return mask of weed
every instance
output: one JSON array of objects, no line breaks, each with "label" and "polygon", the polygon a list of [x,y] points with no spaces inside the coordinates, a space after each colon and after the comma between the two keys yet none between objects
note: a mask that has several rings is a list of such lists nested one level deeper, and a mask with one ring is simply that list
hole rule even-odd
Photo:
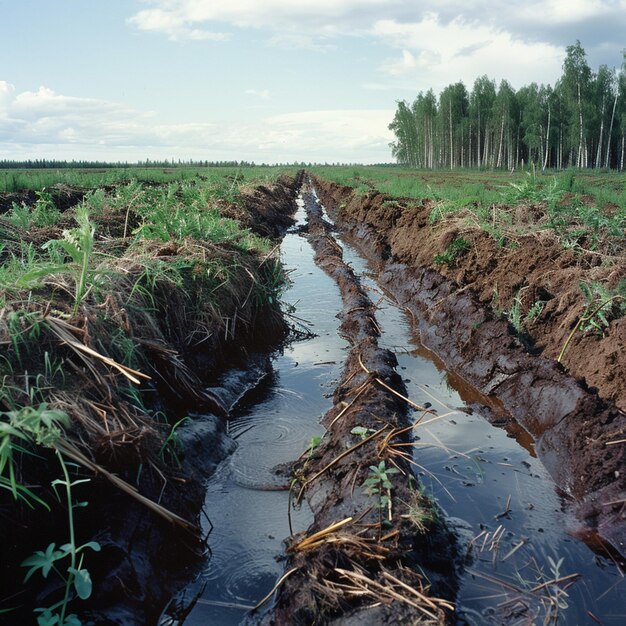
[{"label": "weed", "polygon": [[[34,609],[39,626],[65,625],[70,626],[81,624],[75,615],[67,615],[67,609],[73,589],[77,597],[85,599],[91,595],[91,581],[88,570],[83,567],[83,553],[86,549],[99,550],[100,545],[93,541],[77,547],[75,539],[74,508],[86,506],[84,502],[73,502],[72,487],[87,481],[83,479],[71,481],[66,462],[57,449],[56,453],[64,477],[52,482],[53,489],[63,486],[68,509],[69,542],[58,547],[52,542],[44,551],[37,551],[22,562],[23,567],[30,567],[23,582],[28,581],[35,572],[40,571],[45,579],[52,570],[63,580],[65,589],[62,599],[49,607]],[[17,410],[1,413],[0,428],[0,487],[10,490],[15,499],[21,499],[31,506],[36,503],[49,508],[33,491],[17,482],[14,452],[27,452],[26,446],[34,444],[54,449],[61,436],[63,427],[70,423],[66,412],[49,408],[47,404],[42,403],[37,406],[24,406]],[[64,573],[59,567],[59,563],[69,558],[69,564]]]},{"label": "weed", "polygon": [[410,489],[410,501],[406,503],[407,509],[407,513],[401,516],[413,523],[419,533],[426,533],[428,529],[437,520],[437,514],[433,505],[423,493],[418,489]]},{"label": "weed", "polygon": [[23,203],[19,204],[14,202],[11,209],[5,216],[8,221],[15,226],[23,230],[29,230],[35,227],[42,227],[51,226],[57,224],[61,218],[61,214],[55,205],[50,194],[45,191],[36,191],[37,199],[33,207],[31,207]]},{"label": "weed", "polygon": [[585,283],[581,282],[579,286],[587,302],[582,318],[586,318],[580,326],[581,332],[594,332],[602,336],[612,320],[621,317],[626,314],[626,279],[622,279],[617,289],[613,291],[607,288],[600,283],[596,282]]},{"label": "weed", "polygon": [[542,313],[545,306],[546,302],[542,300],[536,300],[531,306],[528,311],[526,315],[526,322],[531,323],[538,319]]},{"label": "weed", "polygon": [[610,321],[626,314],[626,279],[622,279],[616,291],[607,290],[604,286],[597,282],[587,283],[581,282],[580,287],[587,300],[586,308],[566,340],[556,361],[561,362],[567,348],[573,337],[578,330],[587,331],[595,331],[602,336],[609,325]]},{"label": "weed", "polygon": [[159,453],[161,460],[165,461],[165,453],[167,452],[172,458],[176,465],[176,466],[181,467],[181,463],[178,454],[181,450],[180,443],[179,443],[177,431],[180,426],[191,419],[188,415],[179,420],[172,426],[168,435],[161,446]]},{"label": "weed", "polygon": [[393,467],[387,468],[384,460],[381,460],[377,467],[376,465],[369,466],[369,472],[367,477],[363,483],[364,490],[367,495],[375,497],[376,501],[376,507],[382,512],[383,509],[387,509],[389,513],[388,519],[391,520],[391,491],[393,487],[390,478],[391,475],[399,473],[398,469]]},{"label": "weed", "polygon": [[438,265],[442,265],[445,264],[451,267],[455,265],[458,258],[466,251],[470,248],[469,242],[462,237],[458,237],[453,240],[442,254],[436,254],[433,259],[434,263]]},{"label": "weed", "polygon": [[[39,570],[45,579],[52,569],[64,584],[64,594],[62,599],[48,607],[35,607],[34,612],[39,614],[37,620],[39,626],[53,626],[57,625],[72,626],[78,626],[82,624],[75,614],[67,614],[68,606],[72,599],[72,593],[81,600],[87,600],[92,594],[92,583],[89,571],[83,566],[84,552],[88,549],[95,551],[100,551],[99,543],[92,541],[77,546],[75,538],[74,515],[74,509],[86,506],[86,502],[74,502],[73,498],[72,489],[79,484],[89,482],[89,479],[70,480],[68,468],[61,454],[57,450],[56,455],[62,467],[63,479],[54,480],[52,485],[55,490],[59,486],[63,487],[67,505],[68,513],[69,542],[56,549],[56,543],[50,543],[44,551],[37,551],[20,564],[24,567],[29,567],[24,579],[26,583],[32,575]],[[64,571],[60,564],[68,559],[69,563]]]},{"label": "weed", "polygon": [[95,270],[90,270],[89,265],[94,247],[95,228],[89,218],[89,208],[85,205],[81,205],[76,210],[76,220],[78,224],[78,228],[63,231],[64,239],[60,240],[51,240],[44,244],[43,249],[50,249],[61,250],[70,257],[74,266],[64,268],[64,271],[69,271],[75,275],[75,293],[74,311],[75,315],[91,287],[102,273]]},{"label": "weed", "polygon": [[508,320],[517,335],[521,335],[524,331],[524,327],[536,320],[541,314],[545,305],[544,301],[538,300],[533,303],[525,315],[523,313],[522,291],[526,288],[521,288],[514,297],[511,307],[508,312],[505,312]]}]

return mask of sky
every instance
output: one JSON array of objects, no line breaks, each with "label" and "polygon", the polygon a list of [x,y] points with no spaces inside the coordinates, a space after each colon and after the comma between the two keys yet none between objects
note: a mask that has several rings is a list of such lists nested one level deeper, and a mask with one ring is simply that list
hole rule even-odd
[{"label": "sky", "polygon": [[260,163],[309,162],[390,163],[392,134],[388,129],[398,100],[412,101],[418,93],[432,88],[437,94],[448,85],[462,80],[470,92],[475,79],[484,74],[497,82],[506,78],[515,89],[533,82],[553,85],[561,74],[566,47],[580,40],[594,71],[602,64],[619,68],[626,42],[626,0],[424,0],[0,0],[0,159],[48,159],[117,161],[158,160],[242,160]]}]

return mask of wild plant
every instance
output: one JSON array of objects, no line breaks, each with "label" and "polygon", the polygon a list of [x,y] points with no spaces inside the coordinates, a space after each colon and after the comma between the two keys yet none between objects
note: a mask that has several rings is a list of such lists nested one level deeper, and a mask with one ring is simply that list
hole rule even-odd
[{"label": "wild plant", "polygon": [[41,314],[35,311],[28,311],[25,307],[24,309],[12,310],[7,313],[7,325],[12,346],[18,363],[23,365],[22,352],[22,347],[28,349],[29,344],[38,340],[41,334],[41,329],[44,324]]},{"label": "wild plant", "polygon": [[87,193],[84,198],[84,203],[89,206],[92,215],[102,215],[103,212],[106,205],[106,194],[103,188],[97,188],[99,189],[92,190]]},{"label": "wild plant", "polygon": [[70,258],[74,266],[64,268],[64,271],[70,271],[75,277],[75,298],[73,314],[75,314],[93,284],[102,273],[97,271],[91,271],[89,266],[94,249],[94,242],[95,228],[90,220],[88,207],[84,204],[77,207],[76,212],[76,220],[78,224],[78,228],[63,231],[64,239],[47,241],[41,248],[56,251],[61,250]]},{"label": "wild plant", "polygon": [[533,303],[525,315],[523,313],[522,291],[527,288],[521,288],[513,298],[513,302],[509,310],[505,312],[508,320],[516,334],[520,335],[524,332],[524,327],[538,318],[541,314],[545,305],[544,301],[538,300]]},{"label": "wild plant", "polygon": [[364,492],[368,495],[374,497],[376,502],[376,506],[382,514],[382,509],[387,509],[388,513],[387,519],[391,521],[391,491],[393,486],[389,477],[400,472],[396,467],[387,468],[385,460],[381,460],[378,465],[369,466],[369,471],[368,475],[363,483]]},{"label": "wild plant", "polygon": [[626,315],[626,279],[622,279],[614,292],[610,290],[600,283],[594,282],[589,283],[581,282],[579,286],[588,302],[581,316],[566,340],[556,361],[561,362],[569,344],[578,330],[585,332],[593,331],[602,336],[612,320]]},{"label": "wild plant", "polygon": [[168,435],[165,439],[160,449],[159,454],[162,461],[165,461],[165,457],[166,451],[178,467],[180,467],[181,463],[178,455],[181,450],[177,432],[179,427],[186,422],[191,421],[190,416],[186,416],[179,420],[172,426]]},{"label": "wild plant", "polygon": [[604,333],[612,320],[621,317],[626,314],[626,279],[622,279],[617,289],[613,292],[601,283],[597,282],[580,282],[579,286],[587,302],[585,310],[581,318],[585,320],[580,325],[581,332],[595,332],[600,335]]},{"label": "wild plant", "polygon": [[[51,483],[58,498],[57,487],[63,487],[68,513],[69,542],[57,547],[55,543],[49,544],[45,550],[37,551],[22,562],[23,567],[30,567],[23,582],[28,581],[39,570],[45,579],[52,570],[64,583],[64,597],[49,607],[34,608],[39,626],[80,626],[80,621],[75,615],[66,613],[73,594],[80,599],[86,599],[91,595],[92,585],[89,571],[83,566],[84,552],[88,549],[100,551],[98,542],[89,542],[78,546],[76,542],[74,518],[74,509],[86,506],[86,502],[74,502],[72,490],[77,485],[88,481],[88,479],[70,480],[67,462],[55,447],[62,435],[62,428],[69,425],[69,417],[64,411],[49,408],[45,402],[35,406],[24,406],[18,409],[0,413],[0,487],[10,490],[15,499],[21,499],[31,506],[36,503],[49,509],[48,505],[29,488],[18,483],[14,452],[27,453],[32,446],[37,445],[54,449],[64,477]],[[68,563],[64,570],[61,562]]]},{"label": "wild plant", "polygon": [[437,519],[437,512],[432,503],[419,488],[411,488],[409,502],[405,503],[408,511],[402,517],[409,520],[416,528],[418,532],[425,533],[428,529]]},{"label": "wild plant", "polygon": [[55,543],[50,543],[44,551],[37,551],[23,561],[21,565],[29,568],[24,579],[25,583],[39,570],[45,579],[52,569],[64,584],[64,593],[62,598],[48,607],[38,607],[33,610],[38,615],[37,620],[38,626],[80,626],[81,622],[75,614],[67,614],[68,606],[75,596],[84,601],[92,595],[92,582],[89,570],[83,564],[86,550],[100,551],[100,544],[92,540],[81,545],[76,545],[74,509],[87,506],[87,502],[74,502],[72,489],[82,483],[90,482],[90,479],[81,479],[71,480],[67,465],[59,451],[55,452],[62,468],[63,478],[53,481],[52,485],[59,498],[57,487],[63,487],[68,513],[69,542],[57,547]]},{"label": "wild plant", "polygon": [[438,265],[442,265],[445,264],[451,267],[455,265],[458,258],[471,247],[468,241],[462,237],[457,237],[451,242],[443,253],[434,255],[433,262]]},{"label": "wild plant", "polygon": [[508,203],[514,203],[525,202],[533,204],[545,204],[550,207],[555,205],[563,196],[563,191],[556,178],[553,178],[548,184],[544,184],[542,180],[533,171],[527,173],[525,178],[520,183],[510,182],[508,188],[503,194],[504,201]]}]

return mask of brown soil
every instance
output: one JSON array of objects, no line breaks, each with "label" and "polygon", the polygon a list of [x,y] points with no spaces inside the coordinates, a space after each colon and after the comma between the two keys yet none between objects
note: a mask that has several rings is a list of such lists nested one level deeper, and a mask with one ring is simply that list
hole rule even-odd
[{"label": "brown soil", "polygon": [[[50,195],[52,201],[59,210],[63,212],[76,205],[81,202],[87,193],[87,190],[68,186],[60,183],[45,189]],[[14,203],[29,206],[34,206],[38,199],[37,194],[32,190],[26,190],[18,192],[0,194],[0,214],[10,211]]]},{"label": "brown soil", "polygon": [[[122,237],[127,211],[106,212],[97,228],[97,250],[119,251],[121,272],[113,274],[104,302],[85,298],[77,315],[72,313],[72,283],[57,276],[46,299],[15,298],[0,315],[0,340],[5,356],[15,358],[6,320],[11,311],[27,307],[28,313],[44,316],[46,323],[37,341],[21,352],[25,357],[13,374],[15,380],[5,380],[20,396],[14,399],[17,404],[27,404],[28,375],[35,376],[44,349],[53,362],[60,361],[68,375],[60,389],[45,389],[45,399],[53,408],[62,408],[72,420],[65,439],[86,458],[79,475],[92,481],[76,489],[75,499],[89,501],[89,507],[75,512],[81,540],[96,539],[104,549],[98,554],[88,554],[94,592],[88,601],[71,606],[92,624],[155,623],[181,579],[180,568],[189,567],[204,548],[195,533],[203,499],[203,482],[234,445],[222,424],[229,408],[207,389],[221,371],[233,364],[247,361],[253,351],[274,349],[288,331],[277,303],[257,302],[252,290],[273,279],[271,261],[230,246],[201,241],[145,242],[141,253],[164,264],[181,262],[190,267],[182,285],[165,280],[155,284],[148,301],[140,300],[148,290],[137,290],[144,268],[125,252],[131,240]],[[59,594],[58,581],[35,576],[24,586],[19,564],[30,553],[67,536],[67,515],[60,505],[50,516],[15,503],[8,490],[0,490],[0,518],[4,540],[0,549],[0,608],[21,607],[10,614],[15,623],[31,623],[33,606],[46,605]],[[291,221],[300,176],[249,194],[246,200],[253,206],[246,220],[259,231],[279,237]],[[142,372],[152,378],[131,391],[142,400],[133,403],[127,394],[128,381],[104,361],[83,356],[88,348],[120,364],[124,358],[112,336],[126,336]],[[53,500],[49,483],[58,466],[53,453],[43,450],[49,463],[24,455],[19,479],[30,485],[40,485],[36,492],[47,500]],[[239,269],[240,274],[222,289],[195,279],[194,268],[209,260]],[[168,509],[171,521],[166,521],[103,478],[107,471],[115,473],[146,497]],[[173,425],[190,411],[206,413],[205,417],[180,427],[175,440],[164,445]],[[40,229],[20,236],[37,243],[48,239],[51,232]],[[7,398],[0,400],[0,410],[10,410]],[[176,515],[186,520],[181,526],[171,523]],[[190,306],[189,295],[194,294],[199,306]],[[154,416],[168,416],[169,427]],[[62,218],[72,225],[70,210]],[[68,345],[86,346],[77,352]]]},{"label": "brown soil", "polygon": [[[625,258],[614,258],[610,267],[603,267],[598,255],[576,256],[547,233],[519,238],[519,248],[500,248],[485,232],[458,221],[445,221],[432,226],[428,222],[429,202],[417,206],[376,193],[357,195],[352,190],[316,178],[316,188],[328,210],[347,236],[380,268],[379,282],[403,305],[412,312],[423,344],[437,353],[448,366],[485,393],[497,396],[511,415],[535,437],[538,452],[557,484],[578,501],[581,516],[624,554],[626,547],[626,530],[624,505],[626,448],[622,442],[626,428],[626,380],[623,375],[626,364],[626,319],[613,321],[604,337],[575,335],[565,355],[565,369],[554,361],[586,305],[578,284],[582,280],[601,280],[614,287],[626,268]],[[523,313],[538,299],[547,301],[541,316],[526,328],[529,341],[525,345],[502,317],[495,315],[491,305],[497,288],[497,306],[503,310],[510,309],[514,296],[523,288]],[[433,265],[434,255],[444,253],[449,243],[461,234],[471,245],[453,267]]]},{"label": "brown soil", "polygon": [[[262,619],[265,625],[353,624],[376,625],[383,623],[448,623],[453,617],[441,600],[453,600],[456,592],[456,541],[428,500],[419,492],[409,465],[401,453],[410,440],[412,422],[408,419],[406,402],[394,394],[407,393],[395,368],[395,356],[377,345],[378,328],[375,321],[375,308],[349,266],[343,262],[341,249],[331,235],[311,192],[303,194],[308,217],[308,238],[314,249],[316,263],[338,283],[343,302],[340,331],[352,346],[339,384],[334,394],[334,407],[321,419],[327,431],[320,445],[311,454],[305,453],[295,468],[297,483],[294,492],[306,497],[314,514],[314,522],[307,532],[289,540],[287,571],[291,573],[280,588],[272,611]],[[377,496],[367,494],[363,487],[372,467],[382,462],[389,468],[396,468],[400,473],[390,475],[392,508],[377,508]],[[420,591],[430,599],[419,599],[406,591],[412,588]],[[367,440],[352,431],[355,426],[367,430]],[[325,529],[343,520],[348,523],[326,534]],[[320,539],[307,545],[314,533],[321,533]]]}]

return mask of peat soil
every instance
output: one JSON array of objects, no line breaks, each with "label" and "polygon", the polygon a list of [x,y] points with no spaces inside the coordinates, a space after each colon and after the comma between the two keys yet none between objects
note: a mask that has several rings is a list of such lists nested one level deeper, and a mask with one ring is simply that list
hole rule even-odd
[{"label": "peat soil", "polygon": [[[582,260],[547,236],[522,238],[516,250],[498,248],[488,235],[481,231],[462,234],[472,245],[454,268],[433,268],[433,255],[443,253],[459,231],[441,224],[434,228],[428,224],[429,202],[417,206],[376,192],[361,195],[334,183],[314,178],[314,185],[324,205],[342,233],[376,268],[379,282],[412,316],[422,344],[436,353],[448,367],[486,395],[498,398],[500,409],[493,412],[492,418],[498,421],[515,420],[533,436],[538,455],[559,487],[570,497],[583,526],[580,532],[595,532],[618,553],[626,554],[626,503],[624,496],[626,483],[624,434],[626,427],[626,380],[625,319],[613,321],[605,337],[574,337],[564,359],[567,371],[554,360],[584,309],[577,283],[584,277],[616,279],[624,275],[624,259],[619,259],[608,269],[591,258]],[[506,320],[496,316],[489,305],[496,285],[499,294],[508,293],[510,300],[524,286],[534,302],[537,298],[546,301],[543,313],[531,330],[532,351],[511,330]]]},{"label": "peat soil", "polygon": [[[406,446],[411,446],[414,419],[409,419],[405,385],[396,369],[396,355],[378,345],[379,330],[375,317],[375,307],[349,265],[342,260],[342,250],[331,234],[331,225],[323,219],[322,210],[313,191],[305,188],[302,193],[307,216],[307,238],[315,253],[315,263],[337,282],[343,303],[339,333],[351,346],[333,397],[333,406],[321,419],[326,431],[319,444],[301,456],[292,468],[293,482],[291,487],[296,503],[305,497],[315,517],[307,532],[296,534],[288,540],[286,570],[271,610],[256,622],[266,625],[421,623],[452,623],[454,598],[458,587],[457,571],[458,559],[456,538],[435,511],[435,505],[422,494],[412,471]],[[385,473],[385,482],[375,480],[374,466]],[[417,406],[421,420],[430,417],[429,410]]]},{"label": "peat soil", "polygon": [[[224,304],[221,314],[240,321],[235,327],[211,333],[201,345],[191,350],[184,342],[165,344],[161,338],[138,332],[154,329],[149,325],[135,330],[136,349],[148,353],[153,381],[137,390],[152,411],[168,417],[171,425],[188,414],[191,418],[171,428],[171,441],[164,440],[164,427],[136,413],[132,416],[139,424],[136,431],[122,430],[118,422],[106,423],[107,416],[116,414],[114,405],[99,413],[106,429],[98,437],[105,441],[100,450],[76,424],[70,433],[83,446],[76,477],[89,479],[87,485],[77,486],[72,492],[77,501],[89,501],[89,506],[74,511],[78,543],[97,540],[102,550],[87,557],[94,590],[88,600],[71,604],[70,609],[87,625],[155,624],[176,590],[185,582],[206,551],[206,544],[199,532],[206,479],[236,445],[226,431],[225,418],[237,400],[256,384],[270,366],[267,354],[283,341],[288,330],[276,303],[255,309],[249,297],[252,287],[242,284],[243,297]],[[32,577],[28,585],[22,583],[24,571],[19,565],[25,556],[67,535],[67,511],[60,505],[44,515],[4,497],[0,502],[0,517],[3,539],[0,555],[1,609],[12,609],[0,617],[0,622],[10,624],[32,623],[34,606],[49,606],[64,590],[60,579]],[[294,200],[302,178],[282,177],[276,184],[251,191],[244,197],[244,205],[232,208],[253,231],[279,240],[289,224],[293,224]],[[48,485],[57,465],[53,454],[32,464],[26,456],[21,471],[30,484]],[[143,499],[157,503],[173,515],[168,521],[112,484],[113,474],[125,480]],[[99,392],[84,384],[67,402],[68,413],[88,403]],[[224,371],[246,365],[246,375],[225,378]],[[165,246],[160,258],[175,258],[176,246]],[[187,334],[190,328],[171,328],[170,340]],[[264,279],[249,272],[253,286]],[[82,367],[75,367],[80,380],[87,379]],[[175,307],[177,294],[169,293],[171,307]],[[133,449],[148,445],[151,449],[132,454]],[[182,525],[172,524],[173,516],[186,520]],[[206,253],[221,254],[216,245]],[[90,339],[87,332],[79,336],[81,342]],[[118,315],[118,322],[128,324],[128,319]],[[223,254],[235,254],[228,246]]]}]

